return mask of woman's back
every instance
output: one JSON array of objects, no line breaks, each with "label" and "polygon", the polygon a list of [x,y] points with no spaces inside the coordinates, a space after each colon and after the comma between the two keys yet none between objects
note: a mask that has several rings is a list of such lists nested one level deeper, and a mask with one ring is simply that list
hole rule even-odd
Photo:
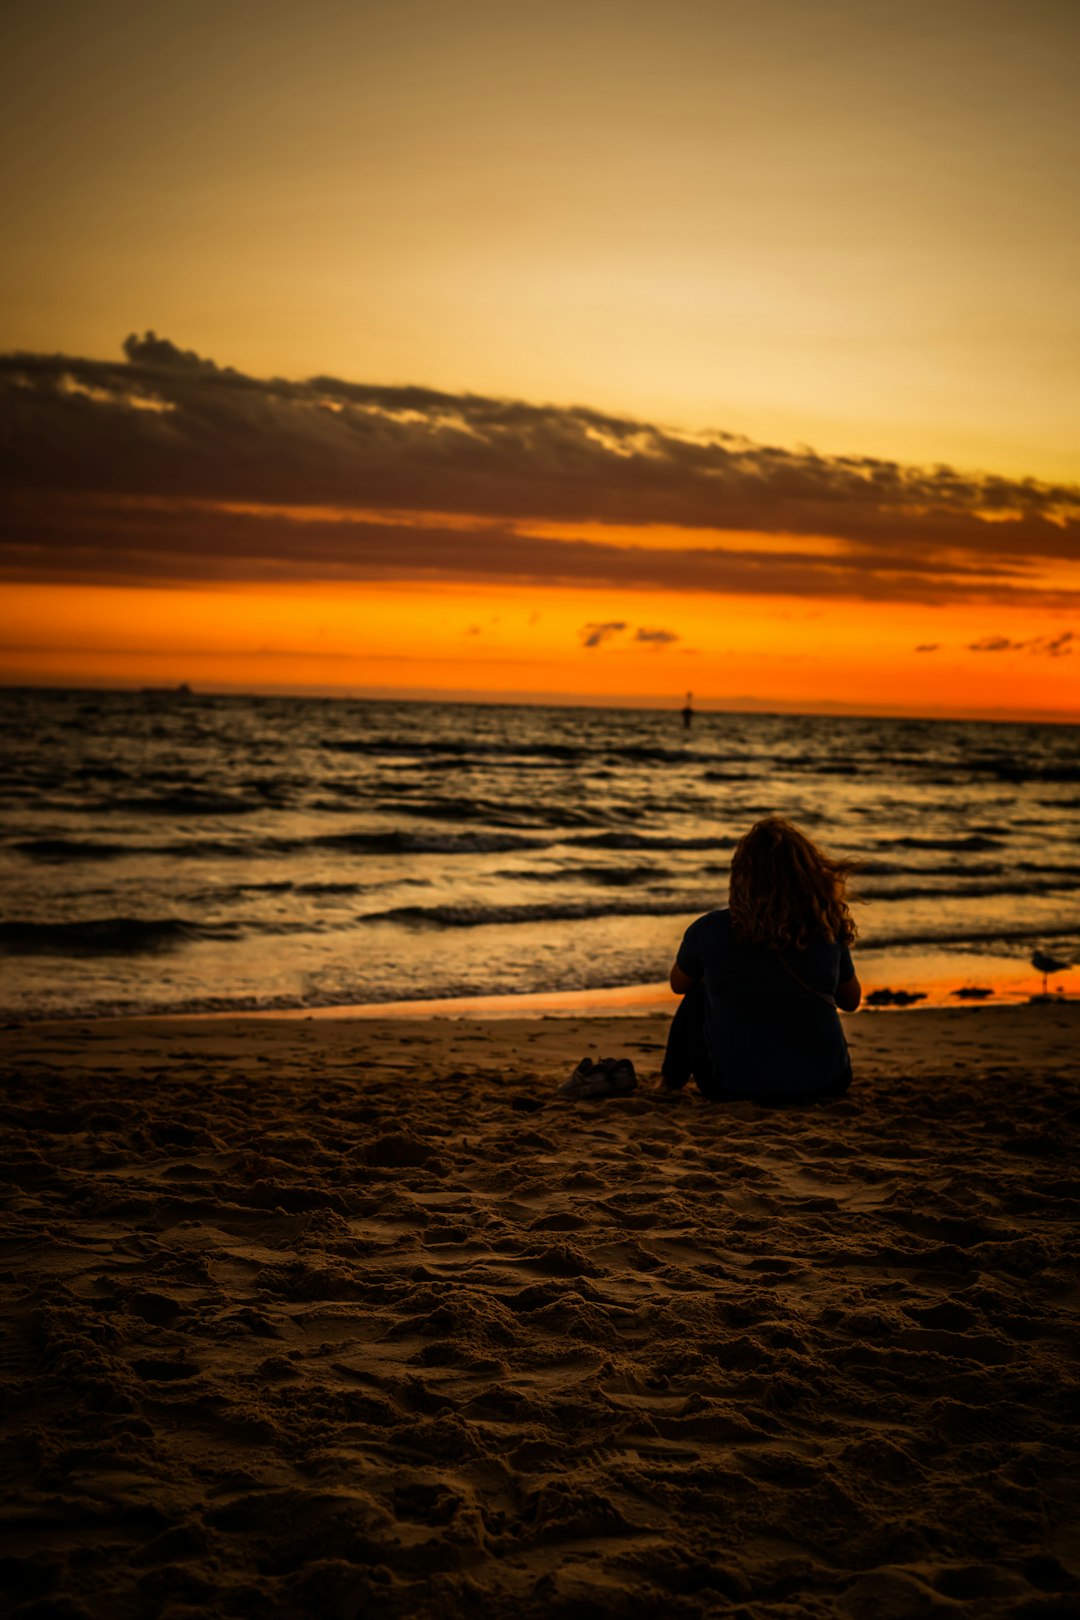
[{"label": "woman's back", "polygon": [[845,892],[850,863],[830,857],[792,824],[773,816],[755,824],[739,843],[732,860],[729,907],[707,913],[687,928],[671,976],[672,988],[686,998],[674,1021],[663,1071],[666,1085],[680,1086],[691,1073],[708,1096],[769,1101],[794,1100],[846,1089],[851,1071],[836,1004],[853,1011],[861,997],[848,946],[856,934]]},{"label": "woman's back", "polygon": [[724,908],[699,918],[687,931],[676,960],[682,971],[704,988],[705,1038],[712,1061],[713,1083],[702,1086],[714,1095],[777,1100],[810,1096],[838,1088],[848,1072],[847,1048],[836,1010],[835,991],[855,976],[848,947],[819,937],[797,950],[775,951],[759,945],[741,944],[734,939],[730,911]]}]

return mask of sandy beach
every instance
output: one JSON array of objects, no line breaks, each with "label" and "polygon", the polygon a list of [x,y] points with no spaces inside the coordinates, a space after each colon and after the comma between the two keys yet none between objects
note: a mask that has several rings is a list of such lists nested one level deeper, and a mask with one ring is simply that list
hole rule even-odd
[{"label": "sandy beach", "polygon": [[[1057,1620],[1080,1613],[1080,1259],[1077,1246],[1080,1004],[1059,1005],[860,1015],[848,1021],[857,1085],[842,1103],[783,1112],[654,1096],[665,1016],[477,1021],[242,1019],[35,1025],[3,1030],[4,1539],[0,1566],[7,1612],[25,1617],[570,1615],[911,1618],[963,1614]],[[554,1091],[583,1054],[632,1056],[643,1089],[617,1101],[565,1104]]]}]

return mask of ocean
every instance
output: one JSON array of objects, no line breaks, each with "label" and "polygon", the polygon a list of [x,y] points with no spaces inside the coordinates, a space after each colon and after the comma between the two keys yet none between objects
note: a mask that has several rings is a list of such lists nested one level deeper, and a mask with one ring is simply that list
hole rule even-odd
[{"label": "ocean", "polygon": [[833,851],[860,858],[857,964],[865,983],[908,983],[928,976],[952,996],[1011,981],[1027,994],[1042,988],[1028,960],[1036,948],[1066,962],[1080,958],[1080,727],[699,712],[688,732],[672,711],[384,702],[338,699],[8,689],[0,693],[4,764],[0,782],[0,1013],[9,1018],[367,1005],[424,999],[597,991],[664,980],[685,925],[725,900],[730,854],[740,834],[763,814],[785,814]]}]

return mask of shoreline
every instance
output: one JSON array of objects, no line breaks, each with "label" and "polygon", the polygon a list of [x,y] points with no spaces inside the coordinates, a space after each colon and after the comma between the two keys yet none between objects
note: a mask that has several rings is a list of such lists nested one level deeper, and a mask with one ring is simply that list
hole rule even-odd
[{"label": "shoreline", "polygon": [[[0,1013],[0,1028],[36,1027],[41,1025],[103,1022],[248,1019],[325,1021],[446,1019],[455,1020],[509,1020],[534,1017],[565,1019],[673,1015],[678,999],[664,980],[644,983],[563,991],[510,992],[456,997],[426,997],[363,1003],[343,1002],[317,1006],[300,1003],[268,1007],[229,1006],[151,1010],[86,1010],[62,1015],[49,1011],[40,1014]],[[922,958],[913,965],[889,956],[889,971],[875,973],[872,956],[868,952],[869,972],[859,964],[864,996],[858,1014],[969,1010],[1080,1004],[1080,992],[1059,990],[1044,994],[1033,986],[1039,976],[1010,962],[1008,970],[990,968],[974,976],[946,957]],[[970,984],[957,984],[958,979],[980,979],[981,989],[973,993]],[[898,1000],[875,1003],[869,996],[892,993]]]},{"label": "shoreline", "polygon": [[[150,1053],[167,1068],[177,1050],[185,1062],[218,1055],[227,1063],[247,1063],[253,1054],[303,1053],[312,1062],[322,1053],[333,1063],[348,1051],[365,1070],[382,1072],[384,1052],[395,1047],[410,1063],[395,1060],[391,1067],[415,1067],[429,1055],[450,1064],[486,1049],[495,1054],[501,1075],[523,1068],[528,1079],[541,1074],[553,1088],[568,1075],[586,1049],[599,1055],[638,1045],[654,1056],[657,1075],[675,998],[669,993],[666,1007],[618,1009],[597,1007],[554,1013],[534,1008],[457,1017],[418,1010],[419,1003],[402,1004],[402,1013],[329,1008],[327,1017],[313,1011],[140,1015],[11,1023],[0,1027],[0,1069],[53,1052],[67,1064],[95,1066],[99,1059],[125,1068],[143,1062]],[[840,1014],[858,1078],[863,1064],[873,1073],[912,1064],[920,1071],[978,1068],[1080,1073],[1080,999],[1054,998],[1044,1002],[872,1008]]]}]

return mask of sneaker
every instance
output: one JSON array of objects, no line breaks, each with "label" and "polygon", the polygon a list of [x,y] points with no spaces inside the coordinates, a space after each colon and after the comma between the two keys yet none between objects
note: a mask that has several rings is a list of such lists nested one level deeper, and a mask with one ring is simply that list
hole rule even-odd
[{"label": "sneaker", "polygon": [[628,1094],[636,1089],[637,1080],[633,1064],[629,1059],[604,1058],[597,1063],[585,1056],[567,1081],[559,1088],[558,1095],[573,1099],[601,1098]]},{"label": "sneaker", "polygon": [[633,1063],[627,1057],[618,1059],[601,1059],[601,1067],[607,1071],[612,1096],[628,1094],[636,1090],[637,1078]]}]

